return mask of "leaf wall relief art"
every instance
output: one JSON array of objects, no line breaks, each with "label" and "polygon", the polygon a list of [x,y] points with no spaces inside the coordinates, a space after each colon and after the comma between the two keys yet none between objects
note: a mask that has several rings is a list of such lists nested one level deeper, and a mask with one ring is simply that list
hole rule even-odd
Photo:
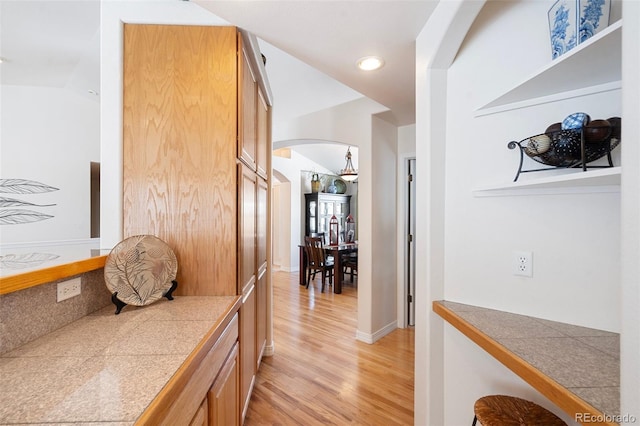
[{"label": "leaf wall relief art", "polygon": [[[34,210],[34,208],[55,206],[57,204],[38,204],[16,198],[0,197],[0,225],[13,225],[24,224],[46,220],[55,216]],[[0,179],[0,193],[5,193],[27,195],[40,194],[56,191],[59,189],[43,183],[35,181],[23,179]]]}]

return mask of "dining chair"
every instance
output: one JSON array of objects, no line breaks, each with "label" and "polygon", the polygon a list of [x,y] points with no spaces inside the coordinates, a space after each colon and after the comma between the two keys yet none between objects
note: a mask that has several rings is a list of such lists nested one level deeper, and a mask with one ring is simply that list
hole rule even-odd
[{"label": "dining chair", "polygon": [[305,236],[305,247],[307,254],[307,267],[306,288],[308,288],[312,279],[315,280],[316,274],[320,271],[322,278],[322,283],[321,292],[324,292],[327,277],[329,280],[329,285],[332,285],[334,264],[332,259],[328,259],[323,248],[322,237],[313,237]]},{"label": "dining chair", "polygon": [[322,239],[322,243],[323,245],[326,244],[325,236],[325,232],[313,232],[309,234],[311,235],[309,236],[314,237],[319,237]]},{"label": "dining chair", "polygon": [[357,252],[353,252],[345,255],[341,258],[342,262],[343,269],[343,273],[350,275],[350,283],[354,283],[354,276],[357,276],[358,262]]}]

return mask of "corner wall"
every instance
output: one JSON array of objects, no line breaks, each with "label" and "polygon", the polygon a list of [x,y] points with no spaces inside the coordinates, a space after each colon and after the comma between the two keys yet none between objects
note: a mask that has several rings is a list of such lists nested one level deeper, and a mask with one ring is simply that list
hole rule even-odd
[{"label": "corner wall", "polygon": [[[59,189],[53,192],[12,194],[10,198],[33,204],[9,208],[32,211],[53,217],[29,223],[3,224],[1,230],[1,243],[31,243],[55,241],[86,240],[91,239],[90,218],[90,198],[91,162],[100,162],[100,105],[97,99],[92,99],[67,89],[59,88],[3,85],[1,98],[0,149],[0,179],[21,179],[34,181]],[[4,220],[11,221],[7,216]]]}]

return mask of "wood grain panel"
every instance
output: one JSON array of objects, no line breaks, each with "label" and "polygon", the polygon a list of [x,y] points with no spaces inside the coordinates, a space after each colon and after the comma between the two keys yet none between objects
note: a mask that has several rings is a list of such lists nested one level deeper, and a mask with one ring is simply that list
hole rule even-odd
[{"label": "wood grain panel", "polygon": [[237,122],[237,30],[233,27],[134,25],[126,24],[124,34],[124,76],[123,181],[124,235],[153,234],[166,241],[175,251],[179,263],[177,295],[223,295],[236,294],[236,271],[235,262],[237,227],[235,166]]}]

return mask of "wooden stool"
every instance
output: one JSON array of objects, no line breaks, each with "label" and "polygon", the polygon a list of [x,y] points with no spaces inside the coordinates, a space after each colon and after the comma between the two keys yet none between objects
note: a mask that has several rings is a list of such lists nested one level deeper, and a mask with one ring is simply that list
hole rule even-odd
[{"label": "wooden stool", "polygon": [[532,402],[515,397],[502,395],[493,395],[483,397],[477,400],[474,405],[474,410],[475,416],[472,425],[475,426],[478,419],[482,426],[538,426],[542,425],[547,426],[566,426],[568,425],[554,414],[542,407]]}]

